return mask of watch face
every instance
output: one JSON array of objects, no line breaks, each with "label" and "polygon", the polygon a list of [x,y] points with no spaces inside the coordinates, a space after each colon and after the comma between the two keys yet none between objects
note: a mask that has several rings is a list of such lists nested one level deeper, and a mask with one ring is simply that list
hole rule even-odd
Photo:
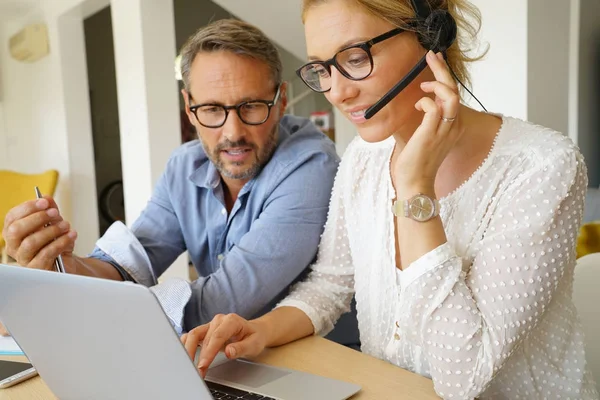
[{"label": "watch face", "polygon": [[433,200],[426,196],[418,195],[410,200],[409,205],[409,213],[412,218],[418,221],[425,221],[429,220],[433,216],[435,207]]}]

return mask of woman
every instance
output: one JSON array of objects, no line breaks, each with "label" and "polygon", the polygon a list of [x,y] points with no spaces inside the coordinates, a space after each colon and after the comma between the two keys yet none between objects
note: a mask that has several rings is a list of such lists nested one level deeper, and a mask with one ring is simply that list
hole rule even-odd
[{"label": "woman", "polygon": [[[332,193],[330,211],[317,260],[307,281],[299,283],[275,311],[249,322],[235,315],[221,316],[181,337],[192,357],[199,342],[204,342],[199,368],[204,373],[218,350],[224,348],[228,358],[257,355],[266,347],[281,345],[308,335],[327,333],[356,296],[362,351],[433,379],[435,389],[442,398],[583,399],[599,398],[586,367],[582,331],[571,299],[576,237],[581,219],[587,180],[582,156],[569,140],[557,132],[516,119],[474,111],[460,103],[457,86],[441,54],[427,53],[412,30],[415,11],[408,0],[304,0],[303,16],[310,64],[299,71],[307,84],[318,90],[356,125],[360,136],[346,150]],[[365,119],[365,110],[372,106],[426,54],[428,67],[404,90],[371,119]],[[434,9],[448,10],[463,29],[469,27],[459,16],[476,11],[464,0],[430,1]],[[447,61],[459,78],[465,78],[465,56],[458,41],[447,50]],[[398,27],[406,28],[368,45],[360,45]],[[355,73],[364,66],[366,73]]]}]

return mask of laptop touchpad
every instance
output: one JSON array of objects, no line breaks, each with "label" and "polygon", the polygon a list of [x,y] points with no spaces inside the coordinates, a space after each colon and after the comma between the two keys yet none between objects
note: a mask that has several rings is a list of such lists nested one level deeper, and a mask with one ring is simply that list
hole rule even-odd
[{"label": "laptop touchpad", "polygon": [[213,368],[208,371],[207,377],[220,380],[243,385],[255,389],[290,374],[291,373],[280,369],[248,362],[241,360],[235,360]]}]

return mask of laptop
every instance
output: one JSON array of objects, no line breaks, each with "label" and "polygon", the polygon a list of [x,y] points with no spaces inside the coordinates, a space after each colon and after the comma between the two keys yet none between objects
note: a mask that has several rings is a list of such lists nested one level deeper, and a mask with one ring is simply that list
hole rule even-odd
[{"label": "laptop", "polygon": [[209,368],[206,380],[202,379],[153,293],[147,287],[129,282],[120,282],[5,265],[0,265],[0,319],[54,394],[62,400],[161,399],[244,399],[286,400],[315,399],[341,400],[349,398],[360,390],[360,386],[307,373],[255,363],[247,360],[228,360],[222,356]]}]

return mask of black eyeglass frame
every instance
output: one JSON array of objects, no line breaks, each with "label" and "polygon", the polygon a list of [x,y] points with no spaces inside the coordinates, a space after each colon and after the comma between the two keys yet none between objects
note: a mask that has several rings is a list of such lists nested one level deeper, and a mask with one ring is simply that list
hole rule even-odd
[{"label": "black eyeglass frame", "polygon": [[[322,61],[312,61],[305,64],[296,70],[296,73],[301,80],[312,90],[318,93],[324,93],[330,91],[331,87],[325,90],[317,90],[307,83],[307,82],[302,75],[302,70],[311,65],[322,65],[327,71],[331,77],[331,66],[335,66],[338,71],[345,77],[350,80],[359,81],[365,79],[370,76],[373,71],[374,65],[371,49],[374,45],[402,33],[408,31],[398,27],[375,37],[367,41],[348,46],[336,52],[334,56],[328,60]],[[337,59],[339,54],[353,48],[358,48],[363,50],[368,55],[370,64],[370,69],[367,75],[359,78],[354,78],[343,68],[338,64]]]},{"label": "black eyeglass frame", "polygon": [[[281,96],[281,88],[282,84],[281,83],[277,85],[277,91],[272,101],[264,100],[249,100],[241,102],[235,105],[228,106],[216,103],[206,103],[189,106],[189,109],[194,115],[199,124],[207,128],[221,128],[226,122],[230,111],[235,109],[238,116],[243,123],[248,125],[255,126],[264,124],[269,119],[272,107],[277,104]],[[225,116],[221,124],[215,125],[207,125],[201,122],[197,115],[197,110],[201,107],[207,107],[205,106],[219,107],[224,110]],[[268,109],[266,117],[260,122],[253,123],[247,122],[241,114],[240,109],[250,103],[258,103],[265,104]],[[189,98],[192,99],[191,93],[189,91],[188,94]]]}]

